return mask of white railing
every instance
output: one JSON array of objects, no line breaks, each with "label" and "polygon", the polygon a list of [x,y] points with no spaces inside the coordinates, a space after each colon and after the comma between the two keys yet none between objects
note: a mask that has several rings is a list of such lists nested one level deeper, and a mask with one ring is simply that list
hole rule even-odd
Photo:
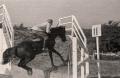
[{"label": "white railing", "polygon": [[[84,47],[87,48],[86,44],[87,42],[86,36],[85,36],[83,31],[78,22],[75,16],[73,15],[65,17],[59,19],[59,25],[64,25],[72,23],[70,24],[72,25],[71,28],[65,30],[71,30],[71,34],[73,37],[73,33],[78,39],[79,40],[81,40],[83,44]],[[66,19],[70,19],[68,18],[73,19],[69,22],[64,22],[66,23],[62,22],[62,20]]]},{"label": "white railing", "polygon": [[11,22],[10,17],[7,10],[5,5],[3,4],[4,5],[0,6],[0,9],[2,9],[2,13],[1,14],[2,18],[2,22],[1,22],[3,26],[3,30],[5,35],[8,46],[10,47],[14,46],[14,30]]},{"label": "white railing", "polygon": [[[76,46],[73,46],[73,53],[72,53],[74,56],[72,58],[73,59],[73,62],[74,64],[73,64],[73,78],[77,78],[77,67],[75,67],[80,65],[81,66],[81,78],[87,78],[89,74],[89,62],[88,63],[89,55],[87,50],[87,40],[85,35],[76,18],[74,15],[68,16],[67,17],[64,17],[59,19],[59,25],[65,25],[66,26],[66,25],[71,23],[71,27],[68,28],[66,27],[67,29],[66,29],[67,31],[71,31],[71,34],[70,34],[73,37],[72,40],[73,42],[72,43],[73,43],[73,45],[76,45]],[[74,43],[76,43],[75,39],[74,39],[75,36],[77,38],[78,44],[81,44],[81,45],[79,45],[81,47],[81,50],[79,51],[78,52],[81,52],[81,55],[80,55],[81,56],[81,59],[80,59],[81,60],[76,63],[77,60],[77,52],[74,52],[75,51],[78,51],[74,49],[76,48],[77,45],[75,44]],[[66,20],[65,19],[72,19],[69,21],[66,22]],[[69,67],[70,67],[68,63],[68,70],[69,70]],[[69,78],[69,71],[68,71],[68,78]],[[62,22],[65,21],[65,22]],[[85,51],[86,51],[86,52]]]}]

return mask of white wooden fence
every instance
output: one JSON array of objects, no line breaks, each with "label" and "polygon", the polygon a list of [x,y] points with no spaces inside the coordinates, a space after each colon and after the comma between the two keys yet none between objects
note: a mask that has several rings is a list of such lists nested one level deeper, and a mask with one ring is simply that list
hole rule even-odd
[{"label": "white wooden fence", "polygon": [[[73,71],[72,69],[73,73],[73,78],[78,78],[78,74],[77,76],[78,72],[77,74],[78,70],[77,70],[78,68],[76,67],[80,66],[81,68],[81,74],[80,78],[87,78],[89,74],[89,64],[88,60],[89,58],[89,54],[87,48],[87,40],[85,35],[76,18],[74,15],[69,16],[65,17],[59,19],[59,25],[65,25],[67,29],[65,30],[70,31],[71,31],[71,35],[70,33],[73,45],[72,58],[72,67]],[[79,52],[81,53],[80,58],[81,56],[80,61],[77,61],[77,58],[80,57],[76,54]],[[68,78],[69,78],[69,70],[68,72]],[[71,66],[68,66],[68,71],[70,67]],[[79,48],[79,49],[76,48],[80,47]],[[70,65],[69,63],[68,65]],[[77,46],[78,45],[80,46]]]}]

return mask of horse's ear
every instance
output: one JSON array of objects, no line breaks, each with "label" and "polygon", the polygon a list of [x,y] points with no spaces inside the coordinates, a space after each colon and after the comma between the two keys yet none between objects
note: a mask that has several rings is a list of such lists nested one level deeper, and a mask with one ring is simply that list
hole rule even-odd
[{"label": "horse's ear", "polygon": [[65,26],[61,26],[64,28],[65,28]]}]

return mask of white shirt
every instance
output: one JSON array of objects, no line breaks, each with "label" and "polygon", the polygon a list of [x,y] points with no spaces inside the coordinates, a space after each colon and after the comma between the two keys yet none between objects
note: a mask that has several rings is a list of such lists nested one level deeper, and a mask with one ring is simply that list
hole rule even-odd
[{"label": "white shirt", "polygon": [[48,33],[50,33],[51,25],[48,23],[47,22],[46,31]]},{"label": "white shirt", "polygon": [[39,25],[34,26],[30,29],[34,30],[41,31],[41,27],[46,27],[46,30],[44,30],[48,33],[50,33],[50,30],[51,26],[48,22],[44,22],[46,23],[43,23]]}]

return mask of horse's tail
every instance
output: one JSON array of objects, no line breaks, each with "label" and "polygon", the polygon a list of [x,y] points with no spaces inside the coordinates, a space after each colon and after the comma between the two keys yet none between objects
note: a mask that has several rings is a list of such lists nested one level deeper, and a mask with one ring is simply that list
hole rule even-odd
[{"label": "horse's tail", "polygon": [[2,64],[8,64],[6,63],[10,62],[10,60],[14,57],[16,50],[17,52],[17,47],[14,47],[6,49],[3,53],[3,57]]},{"label": "horse's tail", "polygon": [[6,63],[10,62],[11,56],[11,49],[13,48],[10,48],[6,49],[3,53],[3,55],[2,64],[8,64]]}]

